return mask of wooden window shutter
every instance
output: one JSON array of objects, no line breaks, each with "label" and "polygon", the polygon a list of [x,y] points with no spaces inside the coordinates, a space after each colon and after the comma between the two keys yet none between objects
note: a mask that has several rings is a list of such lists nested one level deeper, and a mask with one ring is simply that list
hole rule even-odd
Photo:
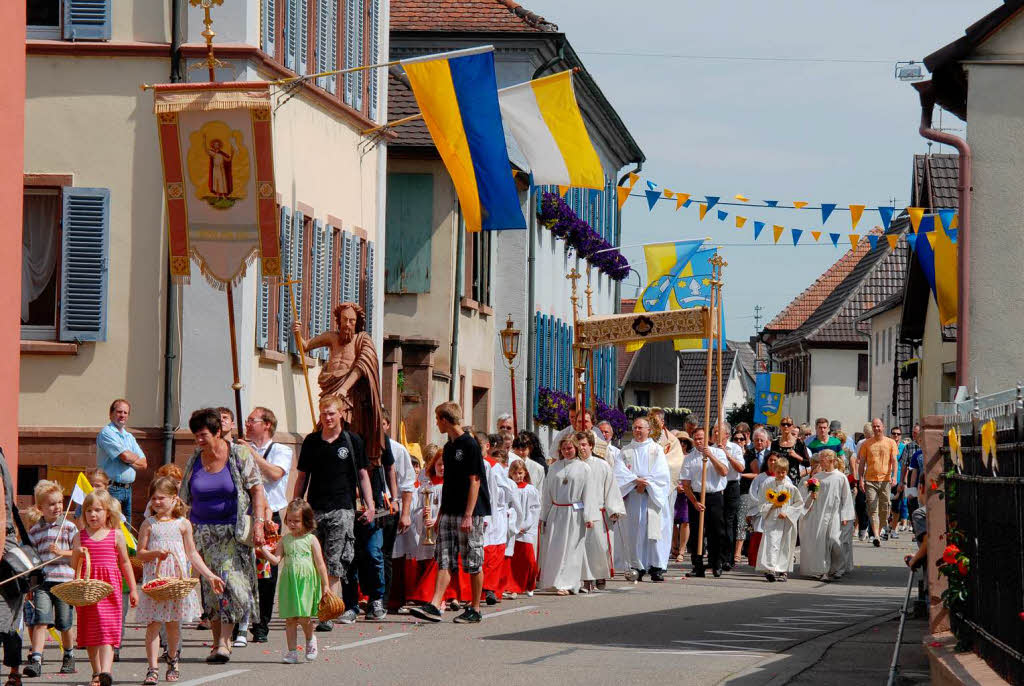
[{"label": "wooden window shutter", "polygon": [[276,30],[276,20],[277,0],[261,0],[261,38],[262,42],[261,46],[264,53],[273,58],[275,54]]},{"label": "wooden window shutter", "polygon": [[[321,72],[337,70],[338,0],[320,0],[318,6],[317,39],[317,52],[316,71]],[[324,77],[318,77],[317,84],[332,94],[336,93],[337,74]]]},{"label": "wooden window shutter", "polygon": [[366,331],[372,335],[373,331],[373,321],[375,290],[374,281],[374,243],[367,240],[366,247],[366,294],[365,292]]},{"label": "wooden window shutter", "polygon": [[433,176],[429,174],[407,174],[393,173],[388,175],[385,229],[386,250],[385,261],[385,287],[387,293],[425,293],[430,291],[431,243],[433,224]]},{"label": "wooden window shutter", "polygon": [[292,321],[291,296],[290,292],[294,285],[290,286],[284,285],[283,281],[294,278],[294,270],[292,218],[292,213],[289,207],[281,207],[280,230],[280,251],[282,263],[282,283],[280,287],[278,322],[278,334],[277,349],[283,352],[288,349],[288,342],[292,339],[291,328]]},{"label": "wooden window shutter", "polygon": [[63,21],[63,39],[72,41],[85,40],[99,41],[110,40],[112,36],[111,21],[111,0],[64,0],[63,5],[64,14]]},{"label": "wooden window shutter", "polygon": [[59,337],[63,341],[106,341],[110,206],[110,190],[105,188],[86,188],[64,187],[62,202],[62,240]]},{"label": "wooden window shutter", "polygon": [[308,72],[307,68],[309,53],[309,20],[308,7],[310,0],[298,0],[299,6],[299,21],[298,32],[297,61],[298,65],[297,72],[304,75]]},{"label": "wooden window shutter", "polygon": [[548,350],[548,337],[547,316],[543,314],[539,314],[538,337],[539,382],[537,386],[548,388],[548,380],[547,376],[548,362],[547,358]]}]

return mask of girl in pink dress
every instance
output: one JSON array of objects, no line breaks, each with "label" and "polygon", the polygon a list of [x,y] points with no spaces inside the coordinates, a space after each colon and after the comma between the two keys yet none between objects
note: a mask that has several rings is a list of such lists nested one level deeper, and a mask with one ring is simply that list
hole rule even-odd
[{"label": "girl in pink dress", "polygon": [[77,614],[78,624],[77,638],[79,647],[86,647],[93,673],[91,684],[112,683],[113,648],[120,646],[122,623],[122,599],[120,591],[123,577],[128,582],[130,606],[135,607],[138,601],[138,593],[123,534],[118,527],[121,518],[119,505],[106,490],[98,489],[86,495],[82,508],[84,528],[75,538],[71,565],[75,569],[87,550],[91,563],[91,578],[107,581],[115,591],[95,605],[80,607]]}]

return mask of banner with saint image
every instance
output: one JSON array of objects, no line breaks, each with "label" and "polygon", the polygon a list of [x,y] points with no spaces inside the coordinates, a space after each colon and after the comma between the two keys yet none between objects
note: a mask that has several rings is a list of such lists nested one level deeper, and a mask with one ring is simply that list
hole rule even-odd
[{"label": "banner with saint image", "polygon": [[157,118],[168,219],[171,275],[177,283],[187,283],[191,275],[191,259],[197,263],[201,272],[213,286],[222,289],[241,280],[251,259],[260,256],[263,278],[281,276],[274,174],[269,84],[257,82],[224,83],[162,84],[154,88],[154,111]]}]

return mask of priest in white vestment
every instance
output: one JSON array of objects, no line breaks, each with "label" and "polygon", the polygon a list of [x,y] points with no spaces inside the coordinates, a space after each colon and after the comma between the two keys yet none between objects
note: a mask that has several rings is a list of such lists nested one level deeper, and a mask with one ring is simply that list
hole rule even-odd
[{"label": "priest in white vestment", "polygon": [[626,514],[617,525],[621,547],[616,550],[616,560],[621,559],[627,580],[636,581],[641,579],[648,572],[654,582],[664,581],[664,572],[667,568],[671,542],[673,513],[669,503],[669,495],[674,485],[670,480],[670,472],[664,451],[659,444],[650,438],[650,421],[642,417],[633,421],[633,441],[623,448],[617,460],[615,477],[625,504]]},{"label": "priest in white vestment", "polygon": [[800,546],[800,574],[827,582],[838,579],[845,573],[846,566],[843,551],[842,530],[855,516],[853,500],[848,481],[844,474],[836,469],[836,453],[826,448],[818,454],[821,470],[814,475],[818,483],[818,490],[811,493],[808,480],[803,481],[800,488],[805,501],[805,512],[799,522]]}]

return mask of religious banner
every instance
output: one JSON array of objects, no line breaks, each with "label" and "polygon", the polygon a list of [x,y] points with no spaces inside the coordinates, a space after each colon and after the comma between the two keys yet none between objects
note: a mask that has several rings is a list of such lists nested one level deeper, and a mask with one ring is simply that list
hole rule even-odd
[{"label": "religious banner", "polygon": [[774,426],[779,426],[782,414],[782,405],[785,394],[785,386],[786,374],[777,372],[760,372],[756,374],[755,389],[755,402],[753,422]]},{"label": "religious banner", "polygon": [[256,82],[225,83],[163,84],[154,87],[154,111],[157,118],[167,206],[171,276],[177,283],[187,283],[191,275],[190,259],[196,261],[202,274],[219,290],[242,280],[249,262],[259,255],[263,277],[280,277],[281,272],[272,145],[271,106],[268,83]]},{"label": "religious banner", "polygon": [[592,347],[621,344],[638,341],[656,341],[688,336],[701,337],[709,335],[710,314],[707,306],[683,310],[673,310],[658,312],[621,314],[594,316],[579,320],[576,327],[578,344]]}]

